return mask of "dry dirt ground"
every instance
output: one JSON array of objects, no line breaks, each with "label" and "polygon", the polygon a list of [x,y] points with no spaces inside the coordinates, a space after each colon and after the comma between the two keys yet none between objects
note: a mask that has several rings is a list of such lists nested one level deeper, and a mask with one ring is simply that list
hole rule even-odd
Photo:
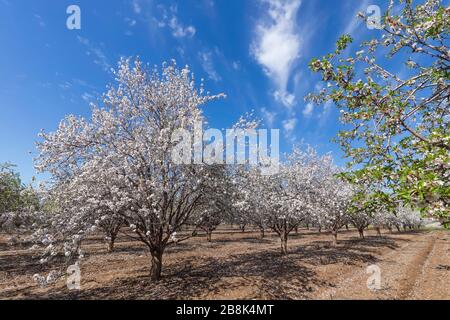
[{"label": "dry dirt ground", "polygon": [[[339,233],[339,243],[336,248],[331,245],[329,234],[303,229],[289,239],[289,255],[281,256],[279,248],[279,240],[274,234],[268,233],[265,239],[258,239],[258,232],[231,230],[217,230],[213,235],[213,241],[208,243],[202,234],[167,249],[164,257],[163,278],[157,284],[149,281],[150,258],[144,246],[122,235],[117,242],[115,253],[107,253],[100,236],[92,238],[83,245],[87,255],[81,264],[81,291],[68,291],[63,280],[41,289],[32,278],[33,274],[48,272],[25,245],[7,245],[7,235],[0,235],[0,299],[445,299],[450,300],[450,232],[441,230],[392,233],[384,232],[381,238],[376,236],[374,231],[368,231],[366,240],[360,240],[354,230]],[[377,290],[368,290],[366,267],[376,264],[381,272],[381,287]]]}]

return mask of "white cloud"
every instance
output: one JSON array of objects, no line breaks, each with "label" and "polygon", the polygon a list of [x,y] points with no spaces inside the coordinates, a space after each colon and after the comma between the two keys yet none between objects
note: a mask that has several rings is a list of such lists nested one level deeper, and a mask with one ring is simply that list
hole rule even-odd
[{"label": "white cloud", "polygon": [[179,46],[178,47],[177,45],[176,50],[178,53],[180,57],[184,59],[185,55],[185,51],[184,48],[183,48]]},{"label": "white cloud", "polygon": [[200,61],[202,66],[204,70],[208,75],[211,80],[216,81],[216,82],[221,80],[220,76],[215,69],[214,66],[212,59],[212,52],[200,52],[199,55]]},{"label": "white cloud", "polygon": [[73,78],[71,84],[77,86],[88,88],[92,90],[97,90],[97,88],[96,87],[89,84],[85,81],[81,79],[77,78]]},{"label": "white cloud", "polygon": [[264,107],[260,109],[260,113],[261,112],[263,116],[265,121],[269,127],[273,127],[274,121],[275,121],[276,113],[268,110]]},{"label": "white cloud", "polygon": [[286,1],[272,0],[266,0],[262,2],[268,6],[268,12],[258,21],[255,32],[255,38],[251,45],[250,52],[254,57],[263,67],[265,72],[272,80],[276,87],[275,98],[286,106],[291,107],[295,101],[295,97],[289,93],[287,88],[290,75],[296,61],[300,57],[301,41],[296,21],[296,16],[301,3],[301,0],[290,0]]},{"label": "white cloud", "polygon": [[34,14],[34,18],[39,25],[41,27],[45,27],[46,25],[46,24],[41,16],[37,14]]},{"label": "white cloud", "polygon": [[133,0],[132,4],[133,10],[136,14],[140,14],[142,11],[141,5],[140,4],[138,0]]},{"label": "white cloud", "polygon": [[134,27],[136,25],[137,21],[134,19],[127,17],[125,17],[124,20],[127,25],[131,27]]},{"label": "white cloud", "polygon": [[170,20],[168,24],[172,31],[172,35],[177,38],[187,37],[191,38],[195,35],[196,31],[195,27],[191,25],[186,26],[186,27],[181,24],[175,16],[173,16]]},{"label": "white cloud", "polygon": [[78,78],[74,78],[72,81],[74,82],[72,83],[82,86],[88,86],[87,82],[83,80]]},{"label": "white cloud", "polygon": [[61,89],[66,90],[71,88],[72,86],[72,84],[70,82],[66,81],[63,83],[61,83],[58,85]]},{"label": "white cloud", "polygon": [[93,95],[86,92],[84,93],[83,93],[81,97],[82,97],[82,98],[85,102],[90,103],[93,101],[94,97]]},{"label": "white cloud", "polygon": [[159,28],[169,28],[173,37],[178,38],[192,38],[196,33],[196,28],[192,25],[186,25],[182,23],[178,17],[178,9],[177,5],[172,5],[168,8],[162,4],[158,4],[156,7],[157,11],[160,11],[160,17],[153,16],[149,18],[153,24]]},{"label": "white cloud", "polygon": [[312,113],[313,113],[314,105],[312,103],[308,103],[305,107],[302,112],[303,115],[308,118],[311,117]]},{"label": "white cloud", "polygon": [[296,120],[295,115],[292,115],[291,117],[283,121],[282,120],[283,131],[284,137],[292,143],[296,140],[296,136],[294,133],[297,123],[297,118]]},{"label": "white cloud", "polygon": [[333,101],[331,100],[327,100],[329,101],[326,101],[323,107],[323,110],[320,115],[320,118],[323,119],[327,118],[331,112],[333,105]]},{"label": "white cloud", "polygon": [[237,71],[240,70],[241,66],[240,62],[238,61],[233,61],[232,64],[232,68]]},{"label": "white cloud", "polygon": [[282,91],[276,90],[274,93],[274,98],[278,101],[282,103],[284,105],[288,107],[292,107],[294,105],[295,101],[295,97],[294,95],[289,93],[286,91]]},{"label": "white cloud", "polygon": [[87,48],[86,54],[89,56],[93,56],[94,60],[92,61],[96,64],[99,65],[106,71],[110,70],[110,65],[106,56],[102,49],[99,47],[90,42],[89,39],[79,36],[77,36],[78,41]]},{"label": "white cloud", "polygon": [[287,136],[292,136],[292,134],[295,129],[297,123],[297,119],[294,117],[287,119],[282,122],[283,128]]}]

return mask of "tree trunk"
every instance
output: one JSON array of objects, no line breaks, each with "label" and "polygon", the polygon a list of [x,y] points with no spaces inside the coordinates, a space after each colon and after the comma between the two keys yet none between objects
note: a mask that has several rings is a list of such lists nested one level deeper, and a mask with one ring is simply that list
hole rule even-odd
[{"label": "tree trunk", "polygon": [[309,229],[309,224],[307,222],[306,227],[308,231]]},{"label": "tree trunk", "polygon": [[245,225],[240,225],[241,232],[245,232]]},{"label": "tree trunk", "polygon": [[359,230],[358,228],[359,235],[361,239],[362,239],[366,238],[364,236],[364,228],[360,228]]},{"label": "tree trunk", "polygon": [[152,258],[151,265],[151,270],[150,272],[152,281],[159,281],[161,277],[162,267],[162,257],[163,253],[162,250],[156,250],[152,252],[151,253]]},{"label": "tree trunk", "polygon": [[392,226],[388,226],[389,233],[390,233],[394,232],[392,230]]},{"label": "tree trunk", "polygon": [[207,236],[207,241],[210,242],[211,242],[212,235],[212,231],[211,230],[207,230],[206,232]]},{"label": "tree trunk", "polygon": [[377,234],[380,238],[381,236],[381,231],[379,227],[376,227]]},{"label": "tree trunk", "polygon": [[286,255],[287,253],[287,235],[282,235],[281,240],[281,250],[282,254]]},{"label": "tree trunk", "polygon": [[347,224],[345,226],[346,230],[349,230],[349,228]]},{"label": "tree trunk", "polygon": [[399,226],[396,226],[396,229],[399,231],[397,232],[401,232],[401,230]]},{"label": "tree trunk", "polygon": [[108,240],[107,245],[107,250],[108,252],[112,252],[114,251],[114,247],[115,243],[116,235],[111,235]]},{"label": "tree trunk", "polygon": [[320,234],[322,230],[322,229],[320,226],[318,230]]},{"label": "tree trunk", "polygon": [[262,240],[265,236],[265,232],[264,228],[260,228],[260,237]]},{"label": "tree trunk", "polygon": [[107,247],[108,252],[113,252],[114,250],[114,241],[115,241],[112,237],[108,242],[108,249]]},{"label": "tree trunk", "polygon": [[333,238],[333,246],[336,246],[337,244],[337,230],[333,230],[332,232]]},{"label": "tree trunk", "polygon": [[298,227],[295,227],[295,233],[298,234]]}]

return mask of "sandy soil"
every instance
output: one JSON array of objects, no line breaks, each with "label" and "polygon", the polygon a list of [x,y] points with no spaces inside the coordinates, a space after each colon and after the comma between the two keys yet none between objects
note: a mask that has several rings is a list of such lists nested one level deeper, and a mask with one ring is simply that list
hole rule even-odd
[{"label": "sandy soil", "polygon": [[[360,240],[354,230],[341,231],[337,248],[331,245],[331,235],[311,230],[300,230],[299,234],[293,234],[288,243],[290,253],[286,256],[280,255],[279,240],[274,234],[268,233],[265,239],[258,239],[259,232],[248,232],[242,233],[236,230],[219,230],[213,234],[213,241],[208,243],[202,234],[167,249],[164,258],[163,279],[157,283],[151,283],[148,276],[150,259],[145,247],[138,242],[134,242],[125,236],[119,237],[114,254],[108,254],[100,236],[91,238],[84,246],[86,256],[81,265],[82,278],[80,291],[67,290],[63,279],[55,284],[40,289],[32,278],[33,274],[50,271],[39,263],[35,253],[29,251],[25,245],[7,245],[7,235],[0,235],[0,299],[7,299],[445,299],[450,300],[450,233],[446,231],[433,231],[386,233],[380,238],[371,230],[365,240]],[[368,290],[366,268],[374,264],[378,266],[381,274],[381,287],[376,290]]]}]

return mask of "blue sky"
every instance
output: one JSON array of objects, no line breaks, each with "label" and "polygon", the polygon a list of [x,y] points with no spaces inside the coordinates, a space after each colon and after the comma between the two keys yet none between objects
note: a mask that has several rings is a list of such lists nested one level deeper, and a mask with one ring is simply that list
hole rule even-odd
[{"label": "blue sky", "polygon": [[[70,114],[88,116],[90,112],[89,102],[96,102],[113,79],[110,70],[122,56],[140,56],[145,62],[158,65],[173,58],[181,65],[189,64],[198,79],[204,78],[206,88],[213,93],[224,92],[227,99],[209,104],[204,110],[212,127],[229,128],[241,114],[254,110],[255,115],[264,119],[264,127],[281,129],[281,151],[288,151],[294,143],[309,143],[323,153],[332,152],[338,164],[344,164],[342,154],[330,140],[339,129],[338,112],[332,105],[312,106],[303,101],[304,96],[317,87],[319,78],[309,71],[307,65],[310,59],[332,51],[336,40],[342,33],[351,33],[358,41],[379,36],[379,30],[370,30],[356,18],[357,11],[365,11],[370,4],[377,4],[384,10],[388,1],[344,0],[294,0],[290,1],[260,0],[195,0],[186,1],[122,0],[106,1],[0,0],[0,162],[8,161],[16,164],[26,183],[35,173],[32,160],[36,155],[35,144],[39,130],[53,131],[64,116]],[[81,30],[67,30],[66,25],[66,8],[73,3],[81,8]]]}]

